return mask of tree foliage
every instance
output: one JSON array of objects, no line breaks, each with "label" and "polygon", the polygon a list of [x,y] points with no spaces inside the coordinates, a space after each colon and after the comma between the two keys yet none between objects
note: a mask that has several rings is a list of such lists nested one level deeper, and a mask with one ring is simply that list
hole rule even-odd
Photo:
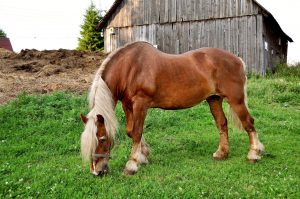
[{"label": "tree foliage", "polygon": [[79,38],[78,39],[78,45],[77,49],[80,50],[87,50],[92,51],[103,50],[104,45],[104,41],[103,34],[99,31],[95,30],[102,17],[99,11],[92,2],[91,4],[86,11],[85,15],[84,16],[84,22],[82,26],[81,24],[81,29],[80,33],[81,37]]},{"label": "tree foliage", "polygon": [[1,29],[0,30],[0,37],[7,37],[6,33]]}]

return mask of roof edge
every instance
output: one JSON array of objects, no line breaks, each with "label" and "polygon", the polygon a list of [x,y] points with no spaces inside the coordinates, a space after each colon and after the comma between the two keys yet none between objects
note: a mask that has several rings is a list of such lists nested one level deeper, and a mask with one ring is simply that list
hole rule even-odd
[{"label": "roof edge", "polygon": [[96,28],[97,31],[99,31],[104,28],[104,27],[108,21],[111,16],[112,16],[119,6],[123,1],[124,0],[115,0],[113,4],[104,16],[99,23]]},{"label": "roof edge", "polygon": [[262,14],[264,14],[271,18],[275,23],[278,27],[279,29],[282,33],[287,39],[289,42],[294,42],[292,38],[290,37],[284,32],[275,18],[267,9],[255,0],[252,1],[259,6],[263,11],[264,13]]}]

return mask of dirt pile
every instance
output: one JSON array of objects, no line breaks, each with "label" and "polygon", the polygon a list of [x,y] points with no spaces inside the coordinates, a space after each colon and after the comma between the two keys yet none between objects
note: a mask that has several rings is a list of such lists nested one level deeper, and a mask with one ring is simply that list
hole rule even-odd
[{"label": "dirt pile", "polygon": [[30,94],[35,93],[46,93],[54,91],[61,90],[81,93],[87,91],[93,79],[94,73],[99,67],[106,56],[106,54],[99,52],[86,52],[71,50],[64,50],[66,49],[40,51],[34,50],[23,50],[17,54],[0,48],[0,105],[14,98],[20,93],[25,92]]}]

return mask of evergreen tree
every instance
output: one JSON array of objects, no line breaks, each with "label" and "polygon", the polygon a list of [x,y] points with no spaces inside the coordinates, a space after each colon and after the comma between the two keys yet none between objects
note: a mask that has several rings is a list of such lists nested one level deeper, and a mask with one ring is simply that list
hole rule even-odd
[{"label": "evergreen tree", "polygon": [[84,16],[84,22],[82,26],[81,24],[81,29],[80,33],[81,37],[77,39],[79,40],[77,49],[80,50],[88,50],[90,51],[103,50],[104,44],[104,40],[103,35],[100,31],[96,31],[96,28],[102,17],[99,11],[91,1],[91,4],[86,11],[85,15]]},{"label": "evergreen tree", "polygon": [[0,30],[0,37],[6,37],[7,36],[5,32],[1,29]]}]

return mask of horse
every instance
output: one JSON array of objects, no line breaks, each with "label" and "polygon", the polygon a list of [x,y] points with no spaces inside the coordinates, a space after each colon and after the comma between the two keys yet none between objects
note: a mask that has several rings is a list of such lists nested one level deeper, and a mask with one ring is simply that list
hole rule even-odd
[{"label": "horse", "polygon": [[81,115],[81,119],[85,125],[81,138],[81,154],[84,160],[89,161],[91,173],[97,176],[102,176],[109,171],[108,163],[110,158],[110,153],[114,143],[115,135],[118,126],[115,112],[116,102],[121,101],[126,118],[126,133],[132,140],[132,147],[130,157],[126,164],[124,171],[125,175],[132,175],[136,173],[140,165],[148,163],[149,147],[142,134],[144,121],[149,108],[159,108],[167,110],[183,109],[193,107],[206,99],[208,103],[220,135],[218,150],[213,154],[213,158],[217,160],[227,159],[229,151],[227,120],[222,108],[223,100],[227,101],[236,119],[248,134],[250,142],[250,149],[247,157],[249,161],[254,162],[260,160],[264,147],[260,141],[254,126],[254,120],[249,113],[247,106],[245,64],[242,59],[227,51],[215,48],[202,48],[177,55],[164,53],[155,48],[152,44],[140,41],[128,44],[114,51],[105,59],[96,73],[88,96],[90,111],[87,116]]}]

